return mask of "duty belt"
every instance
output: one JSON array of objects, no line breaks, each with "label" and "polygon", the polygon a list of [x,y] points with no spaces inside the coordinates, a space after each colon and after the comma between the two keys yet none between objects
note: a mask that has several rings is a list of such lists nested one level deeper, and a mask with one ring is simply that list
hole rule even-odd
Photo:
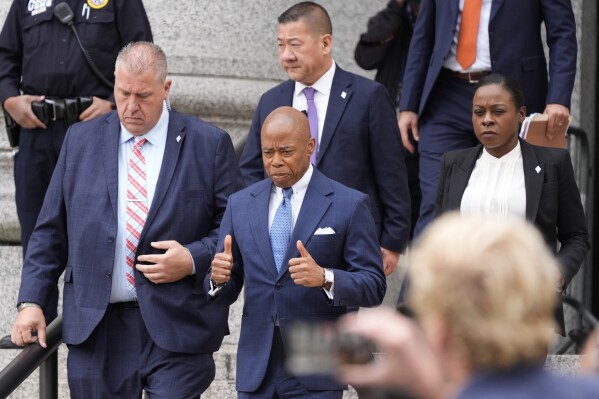
[{"label": "duty belt", "polygon": [[93,100],[92,97],[86,97],[66,98],[62,99],[49,97],[42,101],[31,102],[32,111],[38,119],[46,125],[53,121],[63,120],[66,124],[68,126],[79,121],[79,115],[91,105]]}]

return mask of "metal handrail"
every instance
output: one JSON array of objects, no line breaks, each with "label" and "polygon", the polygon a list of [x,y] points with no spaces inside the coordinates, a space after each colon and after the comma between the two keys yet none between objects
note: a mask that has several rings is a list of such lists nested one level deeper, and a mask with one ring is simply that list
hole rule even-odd
[{"label": "metal handrail", "polygon": [[[55,355],[59,347],[62,343],[62,315],[59,315],[47,328],[46,335],[47,348],[42,348],[38,343],[30,344],[21,350],[21,351],[0,373],[0,398],[5,398],[21,385],[26,378],[38,367],[47,360],[50,356]],[[55,381],[43,381],[40,374],[40,399],[47,399],[57,397],[57,383],[55,373],[49,372],[49,377]]]}]

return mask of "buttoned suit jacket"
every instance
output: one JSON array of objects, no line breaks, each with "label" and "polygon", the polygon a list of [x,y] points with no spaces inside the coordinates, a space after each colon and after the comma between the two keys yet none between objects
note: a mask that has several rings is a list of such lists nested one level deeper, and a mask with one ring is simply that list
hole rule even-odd
[{"label": "buttoned suit jacket", "polygon": [[[317,158],[317,168],[328,177],[368,195],[381,247],[398,252],[407,246],[410,228],[410,201],[404,155],[398,128],[395,109],[385,88],[376,82],[345,71],[337,65],[333,80]],[[240,159],[241,172],[247,185],[263,180],[265,176],[261,155],[260,133],[265,119],[275,108],[292,105],[295,82],[288,80],[263,94],[256,109],[243,153]]]},{"label": "buttoned suit jacket", "polygon": [[[236,382],[238,391],[253,392],[260,386],[266,372],[273,337],[275,316],[278,317],[281,333],[285,337],[290,324],[298,320],[323,322],[335,320],[347,312],[347,306],[374,306],[381,303],[386,289],[386,281],[383,271],[381,254],[368,204],[368,199],[364,194],[335,182],[315,169],[305,195],[280,272],[276,270],[269,239],[268,215],[272,183],[268,178],[231,196],[221,225],[219,247],[222,252],[224,237],[229,233],[233,239],[232,251],[234,260],[231,280],[213,300],[213,305],[225,310],[236,300],[245,281],[246,292],[238,350]],[[318,287],[310,288],[294,284],[288,271],[288,260],[300,256],[295,244],[299,239],[318,265],[334,270],[334,300],[329,300],[324,291]],[[342,389],[346,387],[327,376],[297,377],[308,390],[327,390]],[[315,235],[316,229],[330,227],[336,234]],[[220,326],[225,331],[227,324],[227,316],[224,311]],[[208,277],[205,289],[209,289]]]},{"label": "buttoned suit jacket", "polygon": [[[57,166],[53,175],[38,222],[31,239],[22,274],[19,302],[35,302],[43,306],[47,305],[51,290],[64,270],[63,341],[69,344],[80,344],[87,339],[105,314],[110,298],[117,229],[118,185],[118,161],[120,122],[116,111],[93,120],[73,125],[67,133]],[[163,160],[152,203],[138,244],[137,255],[157,252],[149,244],[154,241],[175,240],[186,247],[192,256],[197,272],[174,283],[154,284],[135,269],[136,288],[141,314],[150,336],[159,347],[173,352],[210,353],[217,351],[224,336],[211,328],[212,321],[219,318],[215,309],[209,306],[203,291],[203,280],[214,254],[220,221],[225,210],[228,196],[242,186],[231,140],[225,132],[196,118],[171,111]]]},{"label": "buttoned suit jacket", "polygon": [[[570,104],[576,70],[577,45],[576,38],[576,25],[570,0],[492,0],[489,28],[489,41],[492,72],[504,74],[518,81],[522,87],[528,112],[542,112],[546,104],[553,103],[560,104],[570,108]],[[450,52],[459,13],[459,0],[422,0],[419,14],[416,21],[408,55],[400,106],[400,110],[409,110],[422,114],[440,73],[444,63]],[[545,23],[547,43],[549,47],[549,80],[541,33],[541,23]]]},{"label": "buttoned suit jacket", "polygon": [[[568,285],[578,271],[588,252],[590,245],[584,212],[568,150],[533,146],[520,139],[524,173],[526,197],[526,219],[537,227],[551,251],[557,254],[558,265],[564,279],[564,288]],[[480,145],[474,148],[447,152],[442,159],[436,202],[436,215],[453,210],[459,210],[463,195],[483,147]],[[556,315],[563,328],[563,313]],[[560,245],[557,251],[558,240]]]}]

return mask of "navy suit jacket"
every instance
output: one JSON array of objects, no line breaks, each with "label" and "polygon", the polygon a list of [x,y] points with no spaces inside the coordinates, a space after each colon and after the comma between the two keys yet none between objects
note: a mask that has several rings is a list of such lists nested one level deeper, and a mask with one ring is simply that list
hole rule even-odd
[{"label": "navy suit jacket", "polygon": [[577,377],[555,374],[544,370],[542,365],[537,366],[517,367],[504,371],[482,373],[474,376],[457,396],[456,399],[529,399],[533,398],[544,399],[593,399],[599,397],[599,380],[592,377]]},{"label": "navy suit jacket", "polygon": [[[368,195],[381,247],[398,252],[403,250],[407,245],[410,229],[410,201],[404,155],[397,123],[395,109],[385,88],[378,83],[343,70],[337,65],[333,81],[317,159],[317,168],[328,177]],[[292,105],[295,81],[289,80],[266,92],[261,98],[253,118],[246,145],[240,160],[240,168],[246,184],[250,185],[265,178],[261,152],[260,134],[264,120],[275,108]]]},{"label": "navy suit jacket", "polygon": [[[542,112],[547,103],[557,103],[570,108],[570,104],[576,69],[577,46],[575,21],[570,0],[493,0],[489,25],[489,38],[492,72],[501,73],[519,81],[523,89],[528,112]],[[420,11],[415,26],[410,46],[404,79],[404,85],[400,105],[400,110],[409,110],[422,114],[430,94],[436,82],[446,58],[450,52],[459,12],[459,0],[422,0]],[[547,42],[549,49],[549,84],[547,73],[547,64],[542,43],[541,26],[545,22]]]},{"label": "navy suit jacket", "polygon": [[[23,268],[18,302],[33,302],[45,307],[60,276],[64,270],[63,337],[65,344],[80,344],[86,340],[105,314],[109,302],[117,231],[118,155],[120,124],[117,113],[113,112],[88,122],[75,124],[69,129],[36,226],[32,236]],[[174,283],[155,285],[135,269],[136,289],[142,316],[149,334],[157,345],[168,351],[192,353],[211,353],[219,349],[223,336],[210,327],[218,315],[203,293],[203,279],[214,255],[220,221],[224,213],[228,196],[242,186],[231,139],[225,132],[203,121],[171,111],[163,160],[152,204],[139,242],[137,255],[152,253],[151,241],[176,240],[191,252],[197,273]]]},{"label": "navy suit jacket", "polygon": [[[246,292],[238,351],[236,384],[239,391],[253,392],[260,386],[267,368],[273,335],[275,316],[278,316],[281,332],[284,337],[291,322],[299,320],[321,322],[334,320],[347,312],[348,307],[380,305],[386,290],[386,281],[383,271],[381,254],[366,195],[330,180],[315,169],[303,201],[291,238],[281,271],[277,274],[269,239],[268,216],[272,183],[268,178],[231,196],[221,226],[219,245],[221,252],[225,235],[232,234],[234,262],[231,281],[213,299],[213,305],[224,310],[237,299],[245,280]],[[295,285],[288,271],[288,260],[299,256],[296,245],[297,240],[301,240],[308,252],[320,266],[334,269],[334,301],[329,300],[321,288],[311,288]],[[312,390],[333,390],[345,387],[329,377],[298,378],[306,388]],[[314,235],[317,228],[331,227],[336,234]],[[224,311],[220,326],[225,331],[227,327],[227,316]],[[208,277],[205,288],[209,288]]]},{"label": "navy suit jacket", "polygon": [[[534,146],[520,140],[524,171],[526,198],[526,219],[538,228],[550,250],[557,253],[558,266],[564,279],[564,288],[568,285],[580,268],[588,252],[590,245],[584,212],[569,153],[567,150]],[[482,144],[474,148],[447,152],[442,159],[436,202],[436,214],[460,209],[461,200],[477,161],[482,151]],[[562,306],[558,306],[556,316],[558,322],[563,331],[564,325]],[[560,245],[557,251],[558,240]]]}]

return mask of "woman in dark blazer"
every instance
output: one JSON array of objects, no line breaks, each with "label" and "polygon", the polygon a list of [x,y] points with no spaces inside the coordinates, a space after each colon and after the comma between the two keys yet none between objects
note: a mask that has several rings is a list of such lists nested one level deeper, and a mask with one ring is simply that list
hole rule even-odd
[{"label": "woman in dark blazer", "polygon": [[[442,159],[436,202],[436,215],[453,210],[467,213],[496,215],[501,218],[514,217],[524,217],[540,230],[548,247],[555,253],[560,276],[557,285],[560,290],[565,289],[579,269],[586,256],[590,246],[584,213],[568,150],[533,146],[518,138],[519,127],[526,114],[522,90],[516,81],[499,74],[491,74],[479,81],[474,95],[472,119],[474,131],[481,144],[473,148],[448,152]],[[560,305],[560,313],[555,316],[563,331],[563,312]]]}]

